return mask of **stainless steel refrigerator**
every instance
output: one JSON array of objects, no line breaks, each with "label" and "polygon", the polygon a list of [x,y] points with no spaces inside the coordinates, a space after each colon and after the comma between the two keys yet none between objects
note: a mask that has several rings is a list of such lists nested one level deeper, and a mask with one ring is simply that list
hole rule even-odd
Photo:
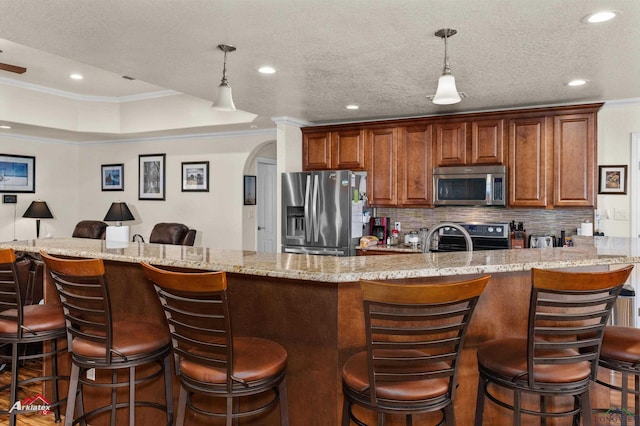
[{"label": "stainless steel refrigerator", "polygon": [[363,223],[364,193],[366,189],[366,173],[343,170],[288,173],[282,173],[282,251],[288,253],[302,253],[323,255],[346,256],[355,255],[355,250],[363,231]]}]

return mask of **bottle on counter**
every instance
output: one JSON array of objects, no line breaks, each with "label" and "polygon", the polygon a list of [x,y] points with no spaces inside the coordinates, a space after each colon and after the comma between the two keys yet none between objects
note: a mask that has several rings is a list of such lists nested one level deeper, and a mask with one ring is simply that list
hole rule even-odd
[{"label": "bottle on counter", "polygon": [[399,232],[397,229],[393,229],[392,232],[390,240],[390,245],[394,246],[399,244]]}]

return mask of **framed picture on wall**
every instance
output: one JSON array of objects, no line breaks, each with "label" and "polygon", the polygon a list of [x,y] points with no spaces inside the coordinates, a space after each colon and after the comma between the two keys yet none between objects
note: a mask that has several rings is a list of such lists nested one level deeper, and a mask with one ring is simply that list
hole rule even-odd
[{"label": "framed picture on wall", "polygon": [[599,166],[599,194],[626,194],[627,178],[627,165],[618,165],[614,166]]},{"label": "framed picture on wall", "polygon": [[101,187],[102,191],[124,191],[124,164],[110,164],[106,165],[101,165]]},{"label": "framed picture on wall", "polygon": [[248,175],[244,175],[244,205],[256,205],[256,176]]},{"label": "framed picture on wall", "polygon": [[209,192],[209,161],[204,161],[202,162],[182,162],[182,192]]},{"label": "framed picture on wall", "polygon": [[31,193],[35,193],[35,157],[27,156],[4,154],[0,154],[0,192]]},{"label": "framed picture on wall", "polygon": [[139,200],[165,200],[165,154],[152,154],[150,155],[139,155]]}]

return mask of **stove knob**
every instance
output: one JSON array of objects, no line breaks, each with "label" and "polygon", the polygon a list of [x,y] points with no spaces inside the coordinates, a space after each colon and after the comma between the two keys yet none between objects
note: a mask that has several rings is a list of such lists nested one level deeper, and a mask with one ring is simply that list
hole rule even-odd
[{"label": "stove knob", "polygon": [[488,232],[490,233],[494,231],[494,228],[492,227],[488,227]]},{"label": "stove knob", "polygon": [[496,227],[496,232],[498,233],[502,233],[502,228],[500,227]]}]

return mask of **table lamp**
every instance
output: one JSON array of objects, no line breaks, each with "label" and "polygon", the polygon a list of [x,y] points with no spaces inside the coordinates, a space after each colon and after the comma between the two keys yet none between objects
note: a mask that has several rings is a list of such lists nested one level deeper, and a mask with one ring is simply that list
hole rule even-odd
[{"label": "table lamp", "polygon": [[111,205],[103,221],[110,221],[115,222],[115,226],[107,226],[105,239],[108,241],[112,241],[129,242],[129,226],[123,226],[122,221],[136,220],[125,202],[113,202]]},{"label": "table lamp", "polygon": [[36,218],[36,238],[39,238],[40,228],[40,219],[54,218],[46,202],[44,201],[38,200],[32,202],[23,215],[23,217],[28,218]]}]

